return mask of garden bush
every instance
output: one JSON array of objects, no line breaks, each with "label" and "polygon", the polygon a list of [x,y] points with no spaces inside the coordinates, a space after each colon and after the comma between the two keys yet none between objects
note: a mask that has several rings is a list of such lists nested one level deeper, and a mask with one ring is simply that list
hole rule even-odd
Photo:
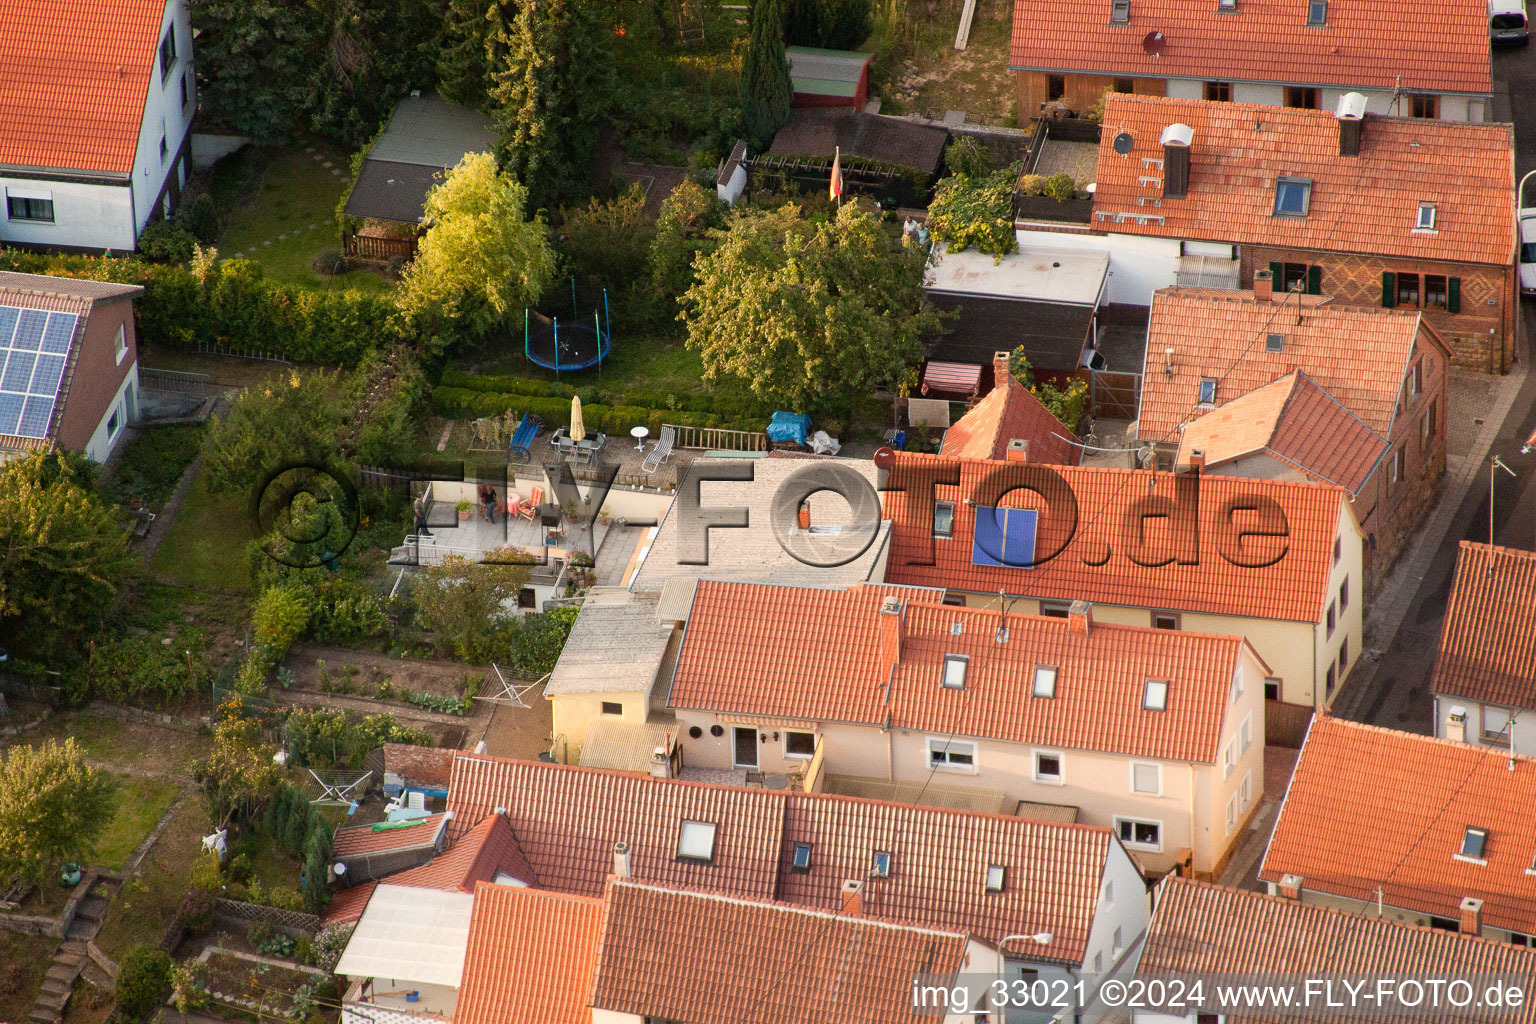
[{"label": "garden bush", "polygon": [[287,708],[283,724],[283,735],[291,766],[300,768],[312,766],[360,765],[367,753],[387,742],[431,746],[431,737],[422,731],[402,724],[390,713],[369,715],[355,719],[338,708]]},{"label": "garden bush", "polygon": [[997,256],[1012,252],[1018,247],[1012,213],[1014,187],[1018,177],[1018,165],[1013,165],[982,177],[950,176],[938,182],[926,225],[936,240],[946,243],[952,252],[975,246],[981,252]]},{"label": "garden bush", "polygon": [[207,193],[201,193],[183,208],[179,216],[187,229],[204,245],[209,245],[217,241],[220,233],[220,226],[218,212],[212,196]]},{"label": "garden bush", "polygon": [[140,1019],[165,1000],[171,988],[172,961],[169,955],[158,948],[140,943],[131,948],[125,955],[120,965],[115,987],[115,996],[120,1012],[129,1019]]},{"label": "garden bush", "polygon": [[381,598],[363,584],[341,577],[333,577],[316,581],[310,587],[311,611],[309,621],[309,635],[321,643],[347,643],[381,636],[388,633],[390,627]]},{"label": "garden bush", "polygon": [[199,240],[191,231],[173,221],[157,220],[147,225],[141,233],[138,242],[139,256],[154,263],[185,264],[191,260],[194,246]]},{"label": "garden bush", "polygon": [[971,177],[984,177],[994,170],[991,152],[973,136],[962,136],[949,143],[944,152],[945,162],[951,173]]},{"label": "garden bush", "polygon": [[[716,414],[676,409],[617,406],[583,403],[583,420],[587,430],[615,434],[627,433],[633,426],[646,425],[655,437],[665,423],[681,425],[759,431],[767,425],[764,418],[728,419]],[[474,418],[500,415],[510,410],[534,413],[550,428],[569,425],[570,399],[544,398],[520,394],[472,391],[460,388],[438,387],[432,391],[433,405],[441,415],[458,418]]]}]

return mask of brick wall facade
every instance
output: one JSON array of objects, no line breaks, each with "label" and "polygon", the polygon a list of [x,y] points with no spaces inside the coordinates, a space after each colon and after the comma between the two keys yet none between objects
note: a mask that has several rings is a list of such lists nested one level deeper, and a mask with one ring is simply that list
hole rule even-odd
[{"label": "brick wall facade", "polygon": [[[1059,101],[1081,117],[1098,107],[1105,92],[1115,88],[1117,77],[1081,74],[1055,75],[1047,72],[1017,71],[1016,75],[1018,100],[1017,113],[1020,124],[1040,116],[1043,105],[1058,101],[1050,99],[1050,78],[1062,78],[1064,89]],[[1133,94],[1160,96],[1166,95],[1166,81],[1159,78],[1130,78]]]},{"label": "brick wall facade", "polygon": [[[136,360],[136,343],[131,299],[125,298],[94,301],[79,342],[65,403],[56,428],[56,438],[61,448],[83,453],[102,418],[107,413],[124,379],[132,370]],[[121,362],[116,358],[116,339],[119,328],[123,329],[127,350]]]},{"label": "brick wall facade", "polygon": [[385,769],[402,776],[410,783],[432,787],[445,787],[449,784],[454,756],[454,750],[404,744],[386,743],[383,747]]},{"label": "brick wall facade", "polygon": [[1424,309],[1425,317],[1455,353],[1455,365],[1491,373],[1506,373],[1515,352],[1517,297],[1514,267],[1396,259],[1264,246],[1242,246],[1241,286],[1251,289],[1254,271],[1275,262],[1315,265],[1321,268],[1320,292],[1343,304],[1378,307],[1382,305],[1383,273],[1435,275],[1459,279],[1460,312],[1453,314],[1436,305]]}]

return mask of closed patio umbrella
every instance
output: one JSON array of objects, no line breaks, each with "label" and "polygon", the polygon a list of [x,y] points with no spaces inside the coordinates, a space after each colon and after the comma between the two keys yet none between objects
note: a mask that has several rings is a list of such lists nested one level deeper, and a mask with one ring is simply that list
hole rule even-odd
[{"label": "closed patio umbrella", "polygon": [[585,439],[586,434],[582,417],[581,399],[575,395],[572,400],[572,405],[570,425],[570,436],[573,441],[579,442]]}]

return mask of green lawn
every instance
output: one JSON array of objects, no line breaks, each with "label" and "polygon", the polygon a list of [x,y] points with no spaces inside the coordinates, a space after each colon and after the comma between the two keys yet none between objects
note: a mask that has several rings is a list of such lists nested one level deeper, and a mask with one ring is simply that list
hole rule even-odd
[{"label": "green lawn", "polygon": [[18,934],[0,930],[0,1020],[19,1021],[25,1020],[40,989],[57,944],[56,939]]},{"label": "green lawn", "polygon": [[244,546],[255,536],[246,505],[246,496],[238,492],[212,492],[200,475],[193,483],[187,498],[151,564],[151,572],[167,582],[244,591],[249,587]]},{"label": "green lawn", "polygon": [[682,336],[625,335],[616,309],[611,352],[608,358],[597,368],[576,373],[559,374],[531,363],[524,356],[521,337],[501,350],[465,358],[457,368],[481,373],[513,375],[532,379],[559,380],[577,387],[600,384],[609,387],[623,386],[663,393],[740,391],[744,389],[732,380],[709,386],[702,379],[702,364],[698,351],[687,349]]},{"label": "green lawn", "polygon": [[190,888],[191,867],[201,848],[201,837],[209,831],[206,808],[199,798],[183,802],[141,866],[140,874],[125,885],[111,903],[95,943],[109,955],[120,960],[129,947],[142,942],[157,943]]},{"label": "green lawn", "polygon": [[64,712],[50,718],[36,729],[26,734],[27,742],[40,743],[50,738],[61,742],[71,737],[82,747],[87,757],[111,768],[133,768],[160,773],[189,775],[193,762],[208,752],[212,740],[189,732],[133,722],[119,722],[113,719],[79,712]]},{"label": "green lawn", "polygon": [[[236,164],[215,180],[216,193],[240,193],[218,246],[220,255],[229,259],[241,255],[260,263],[268,277],[317,289],[344,288],[383,292],[392,286],[373,270],[357,270],[333,278],[320,275],[310,267],[320,250],[339,247],[335,210],[346,183],[350,156],[327,144],[315,143],[319,159],[301,144],[279,149],[260,149],[241,157],[245,165]],[[333,163],[331,168],[323,167],[323,160]],[[341,178],[331,172],[341,168]]]},{"label": "green lawn", "polygon": [[120,869],[174,800],[180,789],[175,782],[117,775],[118,787],[115,799],[118,810],[97,843],[95,864],[115,870]]}]

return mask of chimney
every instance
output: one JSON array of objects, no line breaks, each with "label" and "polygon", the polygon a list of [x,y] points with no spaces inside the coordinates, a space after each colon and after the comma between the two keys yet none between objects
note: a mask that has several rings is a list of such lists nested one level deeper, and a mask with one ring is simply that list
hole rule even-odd
[{"label": "chimney", "polygon": [[1281,879],[1279,885],[1279,893],[1282,898],[1299,902],[1304,881],[1302,876],[1294,874],[1284,874]]},{"label": "chimney", "polygon": [[841,890],[842,900],[840,914],[845,917],[860,917],[862,913],[862,891],[864,884],[863,880],[853,879],[848,879],[843,882]]},{"label": "chimney", "polygon": [[888,670],[900,663],[902,648],[902,618],[903,606],[896,596],[886,596],[880,610],[880,619],[881,665]]},{"label": "chimney", "polygon": [[1203,449],[1192,449],[1189,453],[1187,464],[1189,472],[1198,473],[1203,472],[1205,467],[1205,454]]},{"label": "chimney", "polygon": [[1454,705],[1449,708],[1445,733],[1445,738],[1457,742],[1466,742],[1466,729],[1467,711],[1466,707],[1459,705]]},{"label": "chimney", "polygon": [[1190,145],[1193,135],[1192,128],[1181,123],[1167,125],[1161,134],[1161,143],[1163,148],[1164,174],[1162,194],[1164,198],[1185,198],[1188,194],[1190,170]]},{"label": "chimney", "polygon": [[1339,155],[1346,157],[1359,157],[1363,128],[1363,121],[1367,99],[1362,93],[1350,92],[1340,96],[1335,114],[1339,129]]},{"label": "chimney", "polygon": [[1091,634],[1092,618],[1092,606],[1089,602],[1081,600],[1074,600],[1069,608],[1068,619],[1069,631],[1086,636]]},{"label": "chimney", "polygon": [[808,499],[800,504],[797,514],[798,527],[802,530],[809,530],[811,523],[809,504]]},{"label": "chimney", "polygon": [[631,877],[631,868],[630,849],[627,843],[619,841],[614,843],[613,852],[613,875],[624,880]]},{"label": "chimney", "polygon": [[1463,934],[1476,936],[1481,934],[1481,912],[1484,900],[1472,897],[1466,897],[1459,904],[1459,931]]},{"label": "chimney", "polygon": [[993,363],[994,375],[994,387],[1006,387],[1012,378],[1010,366],[1010,353],[1006,351],[995,351]]},{"label": "chimney", "polygon": [[1028,462],[1029,440],[1015,438],[1009,440],[1005,453],[1005,460],[1011,462]]},{"label": "chimney", "polygon": [[1254,271],[1253,297],[1256,302],[1271,302],[1273,297],[1273,287],[1272,272],[1266,269]]}]

